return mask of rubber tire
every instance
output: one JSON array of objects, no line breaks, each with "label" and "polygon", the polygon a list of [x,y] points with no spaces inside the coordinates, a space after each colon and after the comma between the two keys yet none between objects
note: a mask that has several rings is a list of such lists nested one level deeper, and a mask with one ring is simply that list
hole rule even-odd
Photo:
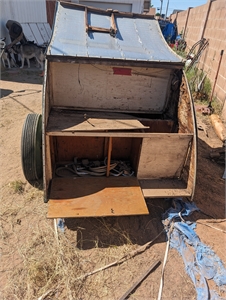
[{"label": "rubber tire", "polygon": [[26,179],[31,185],[42,189],[43,181],[43,171],[42,148],[42,115],[34,113],[32,114],[28,114],[25,120],[22,131],[21,142],[21,160],[23,172]]}]

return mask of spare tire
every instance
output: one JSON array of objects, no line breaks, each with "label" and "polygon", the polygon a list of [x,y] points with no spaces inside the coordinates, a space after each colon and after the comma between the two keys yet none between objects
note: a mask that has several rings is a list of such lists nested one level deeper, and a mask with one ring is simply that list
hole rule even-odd
[{"label": "spare tire", "polygon": [[26,179],[31,185],[36,187],[41,188],[43,183],[43,174],[42,151],[42,115],[34,113],[32,114],[28,114],[25,120],[22,131],[21,144],[21,159],[23,172]]}]

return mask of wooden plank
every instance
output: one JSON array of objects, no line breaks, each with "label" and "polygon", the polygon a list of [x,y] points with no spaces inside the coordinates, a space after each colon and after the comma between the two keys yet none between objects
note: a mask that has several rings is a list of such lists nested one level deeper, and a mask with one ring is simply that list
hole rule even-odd
[{"label": "wooden plank", "polygon": [[93,31],[101,32],[110,33],[110,28],[107,28],[97,27],[89,25],[88,28],[88,30]]},{"label": "wooden plank", "polygon": [[107,171],[106,176],[109,177],[110,171],[111,160],[112,146],[112,137],[110,137],[109,140],[108,150],[107,163]]},{"label": "wooden plank", "polygon": [[183,197],[187,197],[191,196],[191,191],[188,189],[143,189],[143,194],[145,198],[166,198]]},{"label": "wooden plank", "polygon": [[137,177],[140,179],[167,178],[174,178],[179,177],[184,164],[188,149],[189,143],[192,139],[190,135],[184,135],[182,136],[178,134],[171,135],[163,134],[159,134],[150,138],[143,138],[143,139]]},{"label": "wooden plank", "polygon": [[86,32],[88,32],[89,27],[87,13],[88,15],[87,8],[86,6],[85,9],[85,20]]},{"label": "wooden plank", "polygon": [[117,32],[117,27],[115,21],[114,13],[112,13],[111,16],[111,26],[114,31],[115,35]]},{"label": "wooden plank", "polygon": [[150,198],[179,197],[187,197],[191,196],[191,189],[187,189],[187,185],[184,181],[176,179],[158,179],[154,180],[139,180],[140,185],[144,196],[146,198]]},{"label": "wooden plank", "polygon": [[134,177],[103,177],[99,178],[93,177],[79,177],[77,178],[54,178],[51,185],[50,198],[48,204],[48,218],[53,218],[90,217],[111,216],[134,215],[141,215],[149,213],[137,179]]},{"label": "wooden plank", "polygon": [[88,111],[90,112],[70,111],[60,111],[52,110],[50,114],[47,129],[48,132],[64,132],[71,131],[69,132],[79,131],[83,131],[116,130],[122,130],[141,129],[148,128],[148,126],[145,126],[135,118],[131,116],[125,114],[109,113],[105,112],[105,113],[96,112]]},{"label": "wooden plank", "polygon": [[[187,132],[188,130],[194,134],[194,135],[191,147],[191,152],[188,158],[188,164],[187,169],[185,166],[185,170],[188,170],[188,188],[192,190],[190,200],[193,200],[195,190],[196,180],[197,158],[197,130],[195,117],[194,104],[192,101],[192,97],[191,96],[188,82],[186,78],[186,74],[184,72],[183,76],[182,81],[183,82],[180,89],[180,96],[178,112],[179,127],[179,131],[182,132]],[[187,111],[187,115],[183,118],[183,110]],[[184,174],[182,174],[183,178]]]},{"label": "wooden plank", "polygon": [[36,40],[38,45],[42,45],[44,42],[42,35],[41,35],[38,27],[36,23],[29,23],[30,28]]},{"label": "wooden plank", "polygon": [[[131,137],[136,138],[134,137],[140,138],[147,137],[160,136],[164,137],[166,135],[163,133],[154,133],[134,132],[129,132],[123,131],[125,132],[116,131],[112,132],[88,131],[70,131],[58,132],[60,131],[53,132],[49,131],[51,132],[46,132],[46,135],[51,136],[67,136],[69,137],[74,136],[78,136],[97,137],[111,137],[109,136],[116,137]],[[167,133],[168,136],[176,135],[178,136],[182,136],[184,135],[193,137],[193,134],[189,134]]]}]

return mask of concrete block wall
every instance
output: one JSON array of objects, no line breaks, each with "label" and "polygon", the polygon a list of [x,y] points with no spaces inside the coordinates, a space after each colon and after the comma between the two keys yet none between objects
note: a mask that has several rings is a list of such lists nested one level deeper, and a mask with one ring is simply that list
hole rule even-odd
[{"label": "concrete block wall", "polygon": [[[226,122],[226,0],[216,0],[214,1],[210,1],[206,4],[195,8],[189,8],[185,11],[181,12],[177,14],[171,15],[171,19],[176,22],[179,34],[183,29],[185,39],[187,43],[187,51],[198,41],[203,37],[209,41],[209,44],[202,54],[197,68],[204,70],[208,75],[207,75],[213,85],[217,76],[216,87],[215,85],[214,95],[220,102],[222,106],[222,117]],[[219,63],[221,50],[224,50],[218,75],[217,75],[217,71]]]}]

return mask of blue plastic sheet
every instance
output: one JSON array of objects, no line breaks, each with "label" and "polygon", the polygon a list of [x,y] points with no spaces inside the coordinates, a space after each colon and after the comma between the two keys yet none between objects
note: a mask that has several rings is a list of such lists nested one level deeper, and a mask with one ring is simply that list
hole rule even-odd
[{"label": "blue plastic sheet", "polygon": [[176,28],[174,24],[172,23],[168,23],[164,28],[162,32],[162,33],[164,37],[167,42],[171,42],[171,43],[175,42],[176,36]]},{"label": "blue plastic sheet", "polygon": [[65,229],[65,225],[64,227],[65,223],[64,219],[60,218],[58,220],[57,226],[59,230],[63,233],[64,233]]},{"label": "blue plastic sheet", "polygon": [[[195,231],[196,223],[186,222],[182,221],[184,216],[189,216],[193,211],[197,211],[199,210],[194,203],[188,203],[184,202],[180,199],[173,199],[175,208],[171,208],[163,214],[163,223],[166,227],[166,229],[169,228],[171,222],[174,221],[173,229],[170,238],[170,247],[176,249],[182,257],[185,265],[185,270],[193,282],[197,293],[197,300],[218,300],[222,299],[217,293],[216,291],[209,290],[208,285],[206,280],[213,279],[217,286],[226,285],[226,270],[222,262],[212,249],[203,243],[201,241]],[[179,215],[180,212],[181,218]]]}]

